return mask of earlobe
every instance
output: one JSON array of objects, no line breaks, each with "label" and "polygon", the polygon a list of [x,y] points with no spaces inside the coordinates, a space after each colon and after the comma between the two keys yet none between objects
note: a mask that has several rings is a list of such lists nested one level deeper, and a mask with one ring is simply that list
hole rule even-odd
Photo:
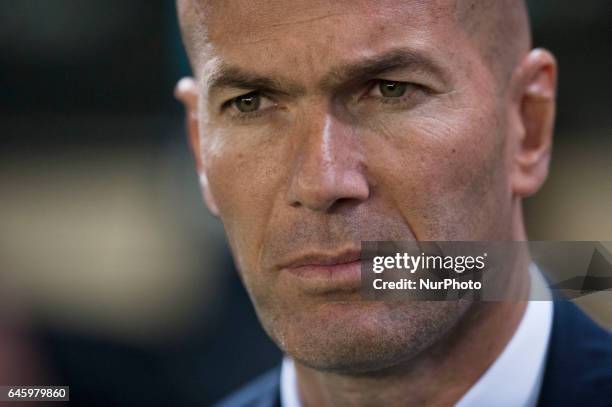
[{"label": "earlobe", "polygon": [[200,182],[200,186],[205,203],[214,216],[218,216],[218,209],[213,196],[210,190],[202,155],[199,129],[198,106],[198,95],[197,86],[195,80],[189,77],[181,79],[176,85],[174,93],[175,97],[184,105],[185,111],[187,134],[189,144],[195,159],[196,167]]},{"label": "earlobe", "polygon": [[209,210],[215,217],[219,216],[218,208],[215,200],[213,196],[208,183],[208,179],[206,173],[203,171],[199,173],[199,177],[200,185],[204,200]]},{"label": "earlobe", "polygon": [[534,49],[525,59],[517,71],[514,83],[518,84],[517,102],[520,136],[516,140],[513,159],[512,188],[515,195],[521,197],[527,197],[537,192],[547,178],[552,145],[555,115],[557,68],[556,60],[550,52],[542,49]]}]

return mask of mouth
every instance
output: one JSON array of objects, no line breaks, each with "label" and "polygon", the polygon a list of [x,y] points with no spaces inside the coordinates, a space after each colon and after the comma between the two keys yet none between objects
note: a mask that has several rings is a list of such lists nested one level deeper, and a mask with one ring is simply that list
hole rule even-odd
[{"label": "mouth", "polygon": [[321,293],[335,291],[354,291],[359,289],[361,285],[361,270],[362,254],[360,249],[351,248],[345,250],[333,252],[309,252],[294,258],[280,268],[282,273],[288,273],[298,280],[303,289],[310,292]]}]

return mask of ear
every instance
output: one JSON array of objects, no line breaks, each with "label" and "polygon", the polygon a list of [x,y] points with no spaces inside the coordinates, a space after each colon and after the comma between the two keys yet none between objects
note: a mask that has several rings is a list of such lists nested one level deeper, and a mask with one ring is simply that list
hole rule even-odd
[{"label": "ear", "polygon": [[547,178],[552,147],[552,141],[554,128],[557,78],[557,64],[553,55],[548,51],[541,49],[535,49],[529,53],[514,73],[512,81],[514,90],[512,94],[514,99],[513,120],[513,141],[511,163],[511,185],[514,196],[527,197],[537,192]]},{"label": "ear", "polygon": [[218,216],[218,208],[210,189],[203,159],[202,148],[199,130],[198,101],[198,92],[197,85],[194,79],[190,77],[181,79],[177,84],[174,93],[176,98],[184,105],[186,117],[186,125],[189,144],[195,159],[197,172],[199,176],[200,185],[204,200],[208,208],[214,216]]}]

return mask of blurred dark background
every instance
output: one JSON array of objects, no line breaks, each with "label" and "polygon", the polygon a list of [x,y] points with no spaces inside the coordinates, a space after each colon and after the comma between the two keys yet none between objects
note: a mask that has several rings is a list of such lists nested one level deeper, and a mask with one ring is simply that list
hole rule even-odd
[{"label": "blurred dark background", "polygon": [[[171,95],[177,79],[190,73],[178,34],[173,0],[0,0],[0,385],[37,383],[70,385],[73,404],[90,406],[165,405],[207,405],[280,360],[280,354],[261,330],[247,296],[236,276],[220,223],[209,215],[201,202],[193,163],[186,142],[181,108]],[[540,0],[531,4],[535,45],[552,49],[561,64],[557,129],[551,176],[541,193],[527,202],[526,215],[531,240],[612,240],[612,120],[610,96],[612,89],[612,12],[609,0],[571,1]],[[612,326],[612,299],[609,291],[581,297],[577,302],[604,325]]]}]

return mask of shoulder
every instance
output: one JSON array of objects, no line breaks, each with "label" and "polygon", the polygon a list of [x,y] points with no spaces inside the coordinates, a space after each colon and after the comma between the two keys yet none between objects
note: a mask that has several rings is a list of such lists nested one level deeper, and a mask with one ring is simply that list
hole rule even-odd
[{"label": "shoulder", "polygon": [[612,405],[612,334],[599,326],[574,304],[566,300],[555,301],[553,326],[548,353],[546,368],[543,381],[540,402],[541,406],[552,406],[579,405],[583,403],[595,406],[607,406]]},{"label": "shoulder", "polygon": [[280,366],[263,374],[220,401],[215,404],[214,407],[274,407],[280,404],[280,399],[279,389],[280,383]]}]

